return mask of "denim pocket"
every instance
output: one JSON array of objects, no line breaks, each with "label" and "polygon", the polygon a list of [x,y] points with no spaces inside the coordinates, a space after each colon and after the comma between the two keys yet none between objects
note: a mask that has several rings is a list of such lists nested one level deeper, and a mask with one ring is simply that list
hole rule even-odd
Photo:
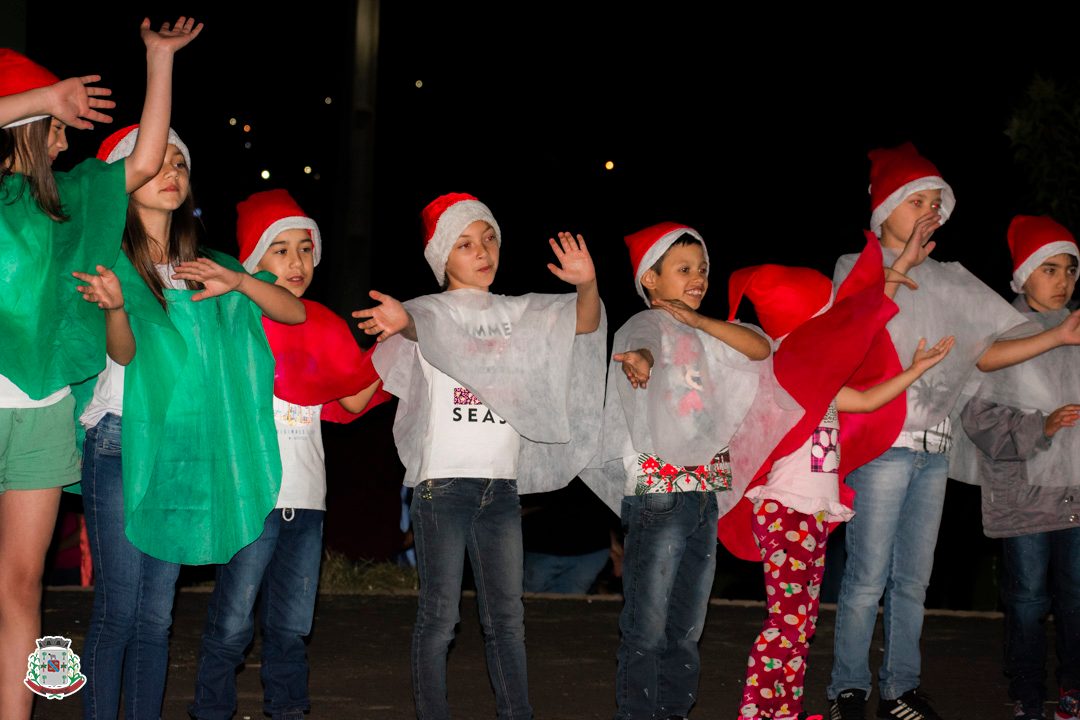
[{"label": "denim pocket", "polygon": [[121,454],[121,435],[119,427],[109,426],[102,428],[100,422],[98,426],[92,430],[96,430],[96,436],[94,439],[94,445],[95,451],[98,455],[119,457]]},{"label": "denim pocket", "polygon": [[437,478],[424,481],[425,487],[430,490],[435,491],[445,490],[450,488],[456,484],[458,478]]},{"label": "denim pocket", "polygon": [[651,519],[658,519],[671,514],[675,511],[682,499],[682,493],[673,492],[671,493],[648,493],[642,496],[642,507],[643,519],[647,522]]}]

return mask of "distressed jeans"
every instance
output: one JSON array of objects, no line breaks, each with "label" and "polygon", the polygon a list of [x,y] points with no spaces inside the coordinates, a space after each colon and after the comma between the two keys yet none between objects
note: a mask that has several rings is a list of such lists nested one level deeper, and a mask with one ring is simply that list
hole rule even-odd
[{"label": "distressed jeans", "polygon": [[623,497],[621,515],[625,535],[623,575],[624,606],[620,618],[621,640],[617,655],[616,697],[618,708],[616,720],[646,720],[687,715],[696,701],[700,671],[698,644],[704,625],[715,572],[717,536],[718,506],[713,493],[695,492],[672,492]]}]

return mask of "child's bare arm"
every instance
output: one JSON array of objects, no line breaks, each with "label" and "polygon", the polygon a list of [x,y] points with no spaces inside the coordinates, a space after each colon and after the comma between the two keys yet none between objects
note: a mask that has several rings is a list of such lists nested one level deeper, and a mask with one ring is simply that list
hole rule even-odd
[{"label": "child's bare arm", "polygon": [[381,378],[367,387],[355,394],[347,397],[340,398],[338,401],[348,412],[356,414],[362,412],[380,386]]},{"label": "child's bare arm", "polygon": [[253,277],[245,272],[235,271],[220,265],[208,258],[198,258],[194,261],[181,263],[174,268],[173,279],[189,280],[203,284],[204,289],[191,297],[196,302],[223,295],[234,290],[243,294],[258,306],[266,317],[277,322],[290,325],[302,323],[306,318],[306,311],[302,302],[286,289]]},{"label": "child's bare arm", "polygon": [[403,306],[401,302],[390,296],[371,289],[369,296],[378,302],[376,306],[351,312],[353,318],[367,318],[362,322],[358,323],[358,327],[369,335],[377,335],[376,342],[381,342],[396,334],[400,333],[409,340],[416,341],[417,335],[414,321],[411,315]]},{"label": "child's bare arm", "polygon": [[755,361],[767,359],[771,353],[771,346],[766,338],[747,327],[702,315],[679,300],[662,300],[658,299],[653,301],[653,307],[667,311],[676,319],[690,327],[701,330],[728,345],[748,358]]},{"label": "child's bare arm", "polygon": [[977,362],[977,367],[984,372],[990,372],[1023,362],[1047,351],[1063,345],[1080,345],[1080,311],[1076,311],[1065,318],[1058,326],[1029,337],[997,341],[986,350]]},{"label": "child's bare arm", "polygon": [[110,89],[90,86],[102,79],[97,74],[66,79],[49,86],[11,95],[0,97],[0,127],[22,119],[42,115],[49,115],[76,129],[93,129],[92,121],[110,123],[112,118],[98,110],[114,108],[115,104],[112,100],[102,99],[112,94]]},{"label": "child's bare arm", "polygon": [[648,349],[640,348],[641,349],[614,354],[613,360],[622,364],[623,371],[632,387],[636,389],[646,389],[654,361],[652,354]]},{"label": "child's bare arm", "polygon": [[878,409],[901,394],[924,373],[943,359],[952,348],[955,340],[952,335],[939,340],[932,348],[926,348],[926,338],[921,339],[914,354],[912,362],[906,370],[879,384],[862,391],[846,386],[837,394],[837,409],[842,412],[856,412],[860,413],[871,412]]},{"label": "child's bare arm", "polygon": [[121,284],[115,273],[99,264],[96,268],[97,275],[74,271],[72,275],[86,284],[77,286],[76,291],[82,294],[84,300],[95,304],[105,312],[106,328],[106,349],[110,358],[119,365],[128,365],[135,355],[135,341],[125,309]]},{"label": "child's bare arm", "polygon": [[[902,275],[923,262],[936,246],[936,242],[929,239],[941,225],[941,217],[939,213],[933,212],[919,218],[914,224],[911,235],[907,241],[904,248],[891,267],[891,269]],[[889,298],[894,298],[899,286],[887,277],[885,293]]]},{"label": "child's bare arm", "polygon": [[569,232],[559,232],[557,241],[553,238],[548,239],[559,264],[548,263],[548,269],[560,279],[575,286],[577,290],[577,315],[576,334],[588,334],[598,329],[601,317],[601,302],[597,285],[594,265],[582,235],[578,234],[576,238]]}]

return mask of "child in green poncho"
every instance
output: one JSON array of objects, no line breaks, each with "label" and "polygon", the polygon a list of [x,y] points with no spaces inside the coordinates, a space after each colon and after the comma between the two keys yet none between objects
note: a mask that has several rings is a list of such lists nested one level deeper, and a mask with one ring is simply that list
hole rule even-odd
[{"label": "child in green poncho", "polygon": [[147,133],[124,164],[112,168],[96,160],[85,161],[68,173],[52,172],[52,161],[67,147],[65,127],[90,128],[92,121],[110,121],[100,110],[112,107],[108,89],[88,87],[98,76],[62,80],[14,50],[0,49],[0,251],[0,273],[5,291],[0,298],[0,436],[0,588],[0,638],[0,718],[19,720],[30,717],[33,695],[23,684],[28,656],[40,634],[40,596],[44,558],[56,518],[61,486],[76,482],[79,477],[69,386],[99,373],[105,360],[105,326],[99,312],[72,296],[71,272],[113,264],[119,249],[129,194],[156,174],[164,151],[170,112],[173,55],[202,31],[190,20],[181,17],[173,27],[167,22],[155,33],[145,19],[140,30],[147,49],[147,88],[142,117]]}]

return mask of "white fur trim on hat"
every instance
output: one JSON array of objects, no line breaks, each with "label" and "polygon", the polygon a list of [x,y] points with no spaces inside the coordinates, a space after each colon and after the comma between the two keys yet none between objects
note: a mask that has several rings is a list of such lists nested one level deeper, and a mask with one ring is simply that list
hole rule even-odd
[{"label": "white fur trim on hat", "polygon": [[282,218],[274,222],[264,230],[252,251],[242,263],[243,267],[250,273],[254,273],[256,268],[274,240],[280,233],[293,229],[305,229],[310,231],[313,243],[313,266],[317,266],[321,259],[321,234],[317,224],[312,218],[300,216],[292,216]]},{"label": "white fur trim on hat", "polygon": [[[134,128],[132,131],[122,138],[112,150],[106,159],[107,163],[111,164],[132,154],[139,131],[139,128]],[[189,150],[174,130],[170,127],[168,137],[168,143],[176,146],[183,155],[187,164],[189,174],[191,171],[192,165]]]},{"label": "white fur trim on hat", "polygon": [[643,275],[662,257],[678,238],[685,234],[691,235],[699,241],[703,250],[705,260],[708,268],[709,264],[708,251],[703,239],[697,231],[687,227],[679,227],[663,235],[650,247],[641,260],[635,274],[635,288],[648,307],[652,307],[647,293],[641,283]]},{"label": "white fur trim on hat", "polygon": [[24,118],[15,121],[6,125],[2,126],[2,129],[9,129],[50,117],[49,115],[38,115],[32,117]]},{"label": "white fur trim on hat", "polygon": [[1023,286],[1032,273],[1049,258],[1059,254],[1069,254],[1080,259],[1080,251],[1075,243],[1067,241],[1053,241],[1042,246],[1034,252],[1014,271],[1011,286],[1012,290],[1019,294],[1024,293]]},{"label": "white fur trim on hat", "polygon": [[955,196],[953,190],[940,176],[929,176],[914,180],[902,186],[889,195],[872,213],[870,222],[871,230],[880,238],[882,234],[882,224],[891,214],[908,196],[921,191],[938,189],[942,190],[940,213],[942,225],[948,220],[955,206]]},{"label": "white fur trim on hat", "polygon": [[474,222],[480,220],[487,222],[494,230],[497,244],[501,247],[501,231],[493,215],[487,206],[477,200],[462,200],[450,206],[442,213],[437,222],[435,231],[425,247],[424,256],[433,271],[440,286],[445,285],[446,266],[450,252],[457,240],[468,226]]}]

